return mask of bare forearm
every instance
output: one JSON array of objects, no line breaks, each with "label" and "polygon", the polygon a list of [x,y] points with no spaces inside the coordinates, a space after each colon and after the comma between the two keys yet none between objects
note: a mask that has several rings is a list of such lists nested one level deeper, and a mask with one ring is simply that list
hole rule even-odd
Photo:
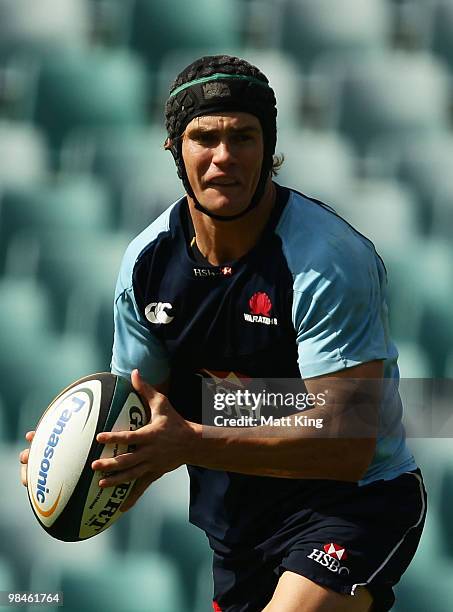
[{"label": "bare forearm", "polygon": [[234,428],[223,429],[220,437],[216,428],[192,424],[193,438],[187,454],[187,463],[208,468],[258,475],[291,478],[319,478],[352,481],[357,481],[362,477],[372,458],[375,444],[373,439],[348,439],[340,437],[321,437],[302,431],[297,432],[282,428],[281,434],[273,427],[256,427],[247,431]]}]

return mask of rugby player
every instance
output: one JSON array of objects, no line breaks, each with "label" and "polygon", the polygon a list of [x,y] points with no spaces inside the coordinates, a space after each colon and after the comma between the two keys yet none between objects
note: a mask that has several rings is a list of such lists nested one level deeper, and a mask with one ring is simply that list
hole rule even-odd
[{"label": "rugby player", "polygon": [[[275,183],[276,99],[265,75],[244,60],[228,56],[208,56],[196,60],[176,77],[166,104],[167,149],[171,151],[186,193],[136,238],[126,252],[117,282],[112,372],[128,377],[151,408],[152,422],[136,432],[100,433],[97,440],[104,443],[120,442],[135,445],[135,451],[110,459],[97,460],[91,467],[109,473],[99,482],[102,487],[137,478],[134,490],[122,509],[128,510],[156,478],[185,464],[191,479],[190,521],[205,531],[213,552],[214,610],[226,612],[357,612],[390,610],[394,601],[393,589],[415,554],[425,519],[426,497],[421,473],[405,441],[398,387],[397,351],[389,336],[386,302],[386,270],[373,245],[327,205]],[[315,428],[295,426],[291,416],[285,426],[256,423],[256,427],[237,428],[231,420],[219,429],[203,418],[201,389],[203,379],[227,384],[256,379],[296,379],[315,401],[306,414],[325,422],[336,435],[323,435]],[[352,422],[365,423],[363,409],[375,427],[351,430]]]}]

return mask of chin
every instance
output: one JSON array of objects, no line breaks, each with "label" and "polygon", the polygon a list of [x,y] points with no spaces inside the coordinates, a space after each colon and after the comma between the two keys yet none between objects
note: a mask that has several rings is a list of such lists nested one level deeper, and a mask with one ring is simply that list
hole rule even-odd
[{"label": "chin", "polygon": [[199,201],[203,207],[212,213],[220,215],[230,216],[241,212],[248,206],[248,202],[242,201],[238,202],[237,198],[225,196],[220,196],[213,198],[199,198]]}]

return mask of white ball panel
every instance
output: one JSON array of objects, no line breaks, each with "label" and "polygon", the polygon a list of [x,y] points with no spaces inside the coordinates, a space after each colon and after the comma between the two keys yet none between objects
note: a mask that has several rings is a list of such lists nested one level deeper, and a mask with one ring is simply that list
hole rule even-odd
[{"label": "white ball panel", "polygon": [[31,445],[27,472],[29,497],[39,519],[45,527],[50,527],[61,514],[71,497],[86,462],[96,429],[99,415],[102,387],[100,380],[89,380],[69,389],[49,406],[38,425],[34,439]]},{"label": "white ball panel", "polygon": [[[93,476],[83,514],[80,529],[79,537],[83,539],[89,538],[106,529],[121,516],[120,506],[132,489],[135,480],[112,487],[101,489],[98,484],[102,476],[102,472],[96,471]],[[111,431],[133,431],[143,426],[147,421],[147,414],[141,402],[135,393],[130,393]],[[126,445],[113,444],[105,445],[101,454],[101,458],[112,457],[131,451]]]}]

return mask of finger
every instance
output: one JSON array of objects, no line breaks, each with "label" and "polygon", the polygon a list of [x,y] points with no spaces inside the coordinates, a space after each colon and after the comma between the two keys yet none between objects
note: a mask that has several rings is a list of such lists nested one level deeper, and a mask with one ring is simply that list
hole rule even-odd
[{"label": "finger", "polygon": [[19,456],[20,461],[22,464],[26,464],[28,463],[29,455],[29,448],[22,450]]},{"label": "finger", "polygon": [[35,431],[34,430],[32,431],[28,431],[25,435],[26,440],[29,442],[31,442],[33,439],[35,435]]},{"label": "finger", "polygon": [[20,476],[21,474],[21,481],[24,486],[27,487],[27,466],[25,465],[21,465]]},{"label": "finger", "polygon": [[130,493],[127,498],[123,503],[120,508],[121,512],[125,512],[131,509],[149,486],[155,481],[162,476],[162,473],[148,473],[137,479]]},{"label": "finger", "polygon": [[99,486],[102,488],[106,488],[120,484],[126,483],[136,479],[143,475],[146,471],[146,463],[141,463],[131,468],[122,471],[112,475],[107,475],[103,476],[99,482]]},{"label": "finger", "polygon": [[142,396],[148,402],[157,396],[162,396],[153,386],[148,383],[142,378],[138,369],[134,369],[131,374],[131,381],[134,388],[140,396]]},{"label": "finger", "polygon": [[96,438],[99,443],[106,444],[112,444],[114,443],[123,444],[127,446],[136,445],[144,442],[143,438],[144,434],[143,429],[145,428],[140,428],[139,430],[129,431],[107,432],[102,432],[98,434]]},{"label": "finger", "polygon": [[107,458],[101,458],[94,461],[91,465],[92,469],[96,471],[105,471],[109,472],[113,471],[117,471],[129,468],[141,462],[141,457],[135,452],[133,453],[129,453],[121,454],[115,457]]}]

